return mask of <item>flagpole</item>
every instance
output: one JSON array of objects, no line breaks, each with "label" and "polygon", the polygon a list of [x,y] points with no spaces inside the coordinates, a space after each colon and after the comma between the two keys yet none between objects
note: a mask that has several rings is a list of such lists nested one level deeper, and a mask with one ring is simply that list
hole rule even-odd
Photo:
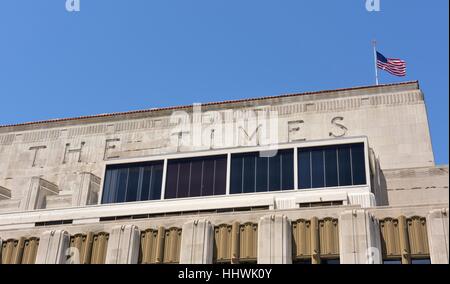
[{"label": "flagpole", "polygon": [[376,85],[379,85],[378,71],[377,64],[377,59],[376,44],[376,40],[374,40],[372,41],[373,47],[374,59],[375,75],[375,79]]}]

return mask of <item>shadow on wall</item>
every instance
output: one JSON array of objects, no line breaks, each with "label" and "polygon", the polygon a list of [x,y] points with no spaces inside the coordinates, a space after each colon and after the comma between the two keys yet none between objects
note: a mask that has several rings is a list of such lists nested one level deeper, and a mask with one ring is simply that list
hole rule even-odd
[{"label": "shadow on wall", "polygon": [[[388,198],[387,183],[383,172],[380,168],[380,174],[379,179],[380,185],[379,183],[380,191],[380,201],[378,205],[382,206],[390,204],[389,203]],[[378,159],[377,162],[379,165]]]},{"label": "shadow on wall", "polygon": [[383,206],[388,205],[388,199],[387,184],[386,179],[380,165],[379,159],[376,157],[374,152],[372,148],[369,148],[369,158],[370,172],[372,187],[372,191],[376,197],[377,206]]}]

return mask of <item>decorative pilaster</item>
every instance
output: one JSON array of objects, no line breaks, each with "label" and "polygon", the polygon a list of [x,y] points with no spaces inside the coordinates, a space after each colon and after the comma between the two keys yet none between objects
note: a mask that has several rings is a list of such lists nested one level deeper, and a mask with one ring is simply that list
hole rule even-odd
[{"label": "decorative pilaster", "polygon": [[286,216],[282,215],[268,215],[260,218],[258,226],[258,256],[257,254],[258,264],[292,264],[292,235],[290,222]]},{"label": "decorative pilaster", "polygon": [[112,228],[112,232],[110,233],[107,250],[106,257],[106,264],[137,264],[139,255],[140,235],[140,230],[134,225],[120,225]]},{"label": "decorative pilaster", "polygon": [[444,207],[443,209],[431,210],[427,217],[427,231],[430,251],[431,263],[436,264],[449,264],[449,215],[448,217],[449,209]]},{"label": "decorative pilaster", "polygon": [[28,191],[22,200],[20,206],[22,211],[29,211],[37,209],[42,209],[46,208],[46,197],[49,195],[55,195],[59,193],[58,187],[54,184],[39,177],[32,177]]},{"label": "decorative pilaster", "polygon": [[212,224],[207,220],[197,220],[188,222],[184,224],[182,228],[181,245],[180,260],[180,264],[211,264],[213,256],[213,250],[214,230]]},{"label": "decorative pilaster", "polygon": [[69,232],[62,230],[55,230],[53,231],[47,231],[42,234],[39,241],[39,245],[36,258],[36,264],[61,264],[65,263],[66,257],[66,252],[69,247],[70,237]]},{"label": "decorative pilaster", "polygon": [[339,234],[340,256],[340,262],[343,264],[382,264],[382,255],[380,235],[379,224],[378,220],[372,215],[364,210],[358,209],[344,211],[339,218]]}]

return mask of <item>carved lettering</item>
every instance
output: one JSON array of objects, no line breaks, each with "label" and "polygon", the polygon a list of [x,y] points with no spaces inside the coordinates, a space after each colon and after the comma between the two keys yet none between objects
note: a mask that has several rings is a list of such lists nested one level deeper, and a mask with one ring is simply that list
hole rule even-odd
[{"label": "carved lettering", "polygon": [[74,153],[78,153],[78,162],[81,162],[81,156],[83,147],[85,144],[85,142],[81,142],[80,148],[74,149],[69,149],[70,145],[70,143],[67,143],[65,147],[64,155],[62,163],[64,164],[67,163],[67,159],[68,155]]},{"label": "carved lettering", "polygon": [[34,150],[34,154],[32,163],[32,167],[35,167],[36,166],[36,162],[38,155],[39,150],[44,149],[46,149],[46,146],[44,145],[40,146],[38,146],[30,147],[29,150]]},{"label": "carved lettering", "polygon": [[[237,146],[249,145],[249,143],[259,145],[259,129],[261,125],[258,121],[257,117],[255,112],[251,110],[239,110],[234,113],[235,128],[237,141]],[[254,143],[253,140],[257,140]],[[252,132],[249,134],[250,130]]]},{"label": "carved lettering", "polygon": [[262,126],[262,124],[259,124],[251,134],[250,136],[245,129],[241,126],[239,128],[245,136],[246,137],[248,141],[252,141],[256,136],[256,145],[259,145],[259,130]]},{"label": "carved lettering", "polygon": [[348,130],[347,127],[342,124],[338,123],[338,121],[343,121],[344,119],[343,117],[337,116],[339,117],[335,117],[331,120],[331,124],[340,129],[340,133],[336,134],[333,131],[329,132],[329,136],[337,137],[341,137],[345,136]]},{"label": "carved lettering", "polygon": [[292,121],[288,121],[288,140],[289,142],[298,141],[303,141],[307,139],[303,137],[301,137],[301,127],[304,123],[304,121],[302,120],[296,120]]}]

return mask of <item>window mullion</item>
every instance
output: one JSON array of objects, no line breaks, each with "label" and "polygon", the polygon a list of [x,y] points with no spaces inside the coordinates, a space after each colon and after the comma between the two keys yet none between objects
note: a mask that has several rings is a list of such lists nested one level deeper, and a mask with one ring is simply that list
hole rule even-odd
[{"label": "window mullion", "polygon": [[270,159],[269,157],[265,157],[266,161],[267,169],[267,180],[266,191],[269,191],[270,189]]},{"label": "window mullion", "polygon": [[[154,166],[153,164],[150,168],[150,175],[149,184],[147,200],[151,200],[152,198],[151,199],[152,194],[152,190],[155,190],[152,188],[153,178]],[[144,172],[145,174],[145,171]]]},{"label": "window mullion", "polygon": [[299,185],[298,183],[299,179],[298,172],[298,149],[296,146],[294,149],[293,155],[293,159],[294,165],[293,163],[294,177],[294,189],[297,190],[299,189]]},{"label": "window mullion", "polygon": [[203,196],[204,182],[204,160],[202,160],[201,175],[200,190],[200,196]]},{"label": "window mullion", "polygon": [[256,190],[257,186],[257,156],[255,156],[254,159],[254,170],[255,174],[254,177],[255,175],[254,180],[254,189],[253,193],[254,192],[258,191]]},{"label": "window mullion", "polygon": [[352,146],[349,146],[350,160],[350,164],[351,180],[351,185],[355,184],[354,183],[353,174],[353,166],[352,151]]},{"label": "window mullion", "polygon": [[168,161],[167,159],[164,159],[163,166],[162,180],[161,185],[161,195],[160,199],[163,200],[165,199],[165,195],[166,183],[167,175]]},{"label": "window mullion", "polygon": [[228,195],[230,194],[231,178],[231,153],[227,153],[227,157],[226,174],[226,195]]},{"label": "window mullion", "polygon": [[337,166],[336,164],[337,168],[337,183],[339,187],[340,185],[340,178],[339,174],[340,176],[339,167],[339,147],[336,147],[336,160]]},{"label": "window mullion", "polygon": [[324,178],[323,183],[324,181],[324,187],[327,187],[326,178],[326,159],[325,154],[326,150],[324,150],[326,149],[322,150],[323,166]]}]

